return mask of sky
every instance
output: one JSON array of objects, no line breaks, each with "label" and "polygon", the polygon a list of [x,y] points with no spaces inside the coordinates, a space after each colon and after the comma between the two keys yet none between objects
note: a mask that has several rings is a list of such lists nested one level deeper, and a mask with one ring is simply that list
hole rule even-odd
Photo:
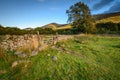
[{"label": "sky", "polygon": [[66,24],[67,22],[68,17],[66,13],[66,10],[68,10],[70,6],[80,1],[81,1],[88,5],[90,9],[92,15],[95,14],[108,13],[112,12],[116,12],[120,11],[120,0],[0,0],[0,24],[4,26],[14,27],[18,27],[22,29],[25,28],[31,27],[32,28],[38,27],[51,23]]}]

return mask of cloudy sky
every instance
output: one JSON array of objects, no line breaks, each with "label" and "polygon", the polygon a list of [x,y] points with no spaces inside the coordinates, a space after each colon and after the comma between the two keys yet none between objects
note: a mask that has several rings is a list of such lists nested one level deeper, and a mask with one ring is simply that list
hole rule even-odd
[{"label": "cloudy sky", "polygon": [[0,24],[4,26],[8,26],[15,27],[23,28],[32,27],[32,28],[37,27],[50,23],[55,22],[61,24],[65,24],[67,21],[68,16],[67,18],[66,10],[69,9],[70,6],[79,1],[81,1],[88,5],[91,11],[91,14],[98,14],[105,13],[116,12],[120,11],[120,0],[0,0]]}]

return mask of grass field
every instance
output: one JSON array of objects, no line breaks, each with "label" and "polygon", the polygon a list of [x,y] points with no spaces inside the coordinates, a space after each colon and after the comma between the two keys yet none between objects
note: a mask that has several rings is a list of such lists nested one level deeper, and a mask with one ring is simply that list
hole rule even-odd
[{"label": "grass field", "polygon": [[[49,47],[45,50],[40,52],[39,53],[37,56],[22,58],[18,58],[15,54],[14,56],[14,52],[5,52],[8,54],[2,53],[0,55],[0,80],[120,80],[120,37],[100,36],[84,36],[78,37],[80,36],[75,36],[74,39],[70,39],[66,41],[58,42],[55,46]],[[14,61],[18,61],[19,63],[17,66],[13,67],[11,67],[11,66]]]}]

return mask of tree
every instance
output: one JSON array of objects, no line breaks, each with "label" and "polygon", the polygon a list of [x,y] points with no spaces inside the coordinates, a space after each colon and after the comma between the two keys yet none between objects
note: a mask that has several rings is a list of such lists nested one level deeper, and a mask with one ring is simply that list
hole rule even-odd
[{"label": "tree", "polygon": [[94,29],[94,21],[90,13],[90,11],[88,7],[88,6],[81,2],[79,2],[75,4],[70,7],[69,10],[66,11],[66,12],[68,15],[68,22],[71,23],[72,27],[73,27],[73,31],[76,33],[84,32],[85,33],[89,33],[93,31]]},{"label": "tree", "polygon": [[0,35],[3,35],[4,33],[4,29],[5,29],[1,24],[0,27]]}]

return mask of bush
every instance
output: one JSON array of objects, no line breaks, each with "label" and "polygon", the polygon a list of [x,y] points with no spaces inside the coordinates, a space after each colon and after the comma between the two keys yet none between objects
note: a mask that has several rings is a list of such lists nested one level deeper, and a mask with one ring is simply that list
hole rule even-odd
[{"label": "bush", "polygon": [[97,32],[100,33],[110,33],[114,32],[115,33],[119,33],[120,29],[120,23],[106,22],[108,23],[98,23],[96,24]]}]

